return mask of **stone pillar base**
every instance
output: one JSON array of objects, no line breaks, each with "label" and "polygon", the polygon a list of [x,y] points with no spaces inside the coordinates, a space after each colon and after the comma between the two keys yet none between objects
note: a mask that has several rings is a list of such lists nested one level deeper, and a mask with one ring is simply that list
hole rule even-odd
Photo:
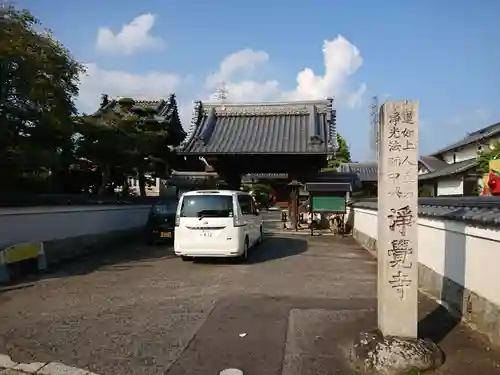
[{"label": "stone pillar base", "polygon": [[384,337],[378,329],[373,331],[361,333],[350,349],[350,359],[356,368],[369,374],[390,375],[416,375],[426,371],[438,369],[444,362],[444,354],[437,344],[428,339],[420,339],[402,338],[390,336]]}]

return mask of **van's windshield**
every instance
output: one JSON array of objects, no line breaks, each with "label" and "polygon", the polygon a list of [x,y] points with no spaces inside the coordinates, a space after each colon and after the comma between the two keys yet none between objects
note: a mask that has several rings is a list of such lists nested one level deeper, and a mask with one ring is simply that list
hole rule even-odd
[{"label": "van's windshield", "polygon": [[183,200],[180,215],[182,217],[195,217],[199,218],[208,217],[233,217],[233,201],[232,196],[224,195],[191,195],[189,196],[185,196]]}]

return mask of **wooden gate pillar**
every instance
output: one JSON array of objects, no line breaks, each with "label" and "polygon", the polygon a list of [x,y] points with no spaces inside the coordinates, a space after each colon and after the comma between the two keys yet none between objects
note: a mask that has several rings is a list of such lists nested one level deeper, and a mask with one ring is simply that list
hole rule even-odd
[{"label": "wooden gate pillar", "polygon": [[291,191],[290,194],[291,205],[290,216],[290,222],[292,227],[296,232],[298,229],[298,210],[299,190],[302,184],[296,180],[292,180],[288,185]]},{"label": "wooden gate pillar", "polygon": [[227,176],[226,174],[223,178],[227,185],[229,190],[240,190],[241,184],[241,175],[229,174]]}]

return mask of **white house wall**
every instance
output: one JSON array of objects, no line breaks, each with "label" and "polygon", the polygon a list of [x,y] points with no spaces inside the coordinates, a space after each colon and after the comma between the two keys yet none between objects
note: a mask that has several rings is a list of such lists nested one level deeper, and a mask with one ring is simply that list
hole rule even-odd
[{"label": "white house wall", "polygon": [[462,177],[456,177],[452,178],[440,179],[437,182],[437,196],[463,195],[464,191],[464,183]]},{"label": "white house wall", "polygon": [[[456,163],[472,159],[477,157],[477,151],[478,153],[477,145],[473,144],[475,145],[468,145],[461,149],[457,151],[451,151],[444,153],[443,154],[443,158],[447,163],[451,164],[455,162]],[[454,153],[455,155],[455,160],[454,157]]]},{"label": "white house wall", "polygon": [[[478,147],[479,145],[474,143],[474,144],[467,145],[459,149],[460,150],[449,151],[442,154],[443,159],[448,163],[459,162],[472,159],[477,157],[477,154],[479,150]],[[488,140],[481,141],[482,148],[483,150],[489,148],[493,148],[494,144],[500,141],[500,138],[496,137]],[[455,162],[453,156],[455,153]]]}]

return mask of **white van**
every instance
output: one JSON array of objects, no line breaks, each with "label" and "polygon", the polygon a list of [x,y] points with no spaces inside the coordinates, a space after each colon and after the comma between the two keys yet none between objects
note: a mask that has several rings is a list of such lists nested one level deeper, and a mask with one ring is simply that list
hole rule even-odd
[{"label": "white van", "polygon": [[217,190],[202,190],[183,193],[179,201],[176,214],[174,242],[174,250],[176,255],[181,256],[183,260],[189,260],[198,257],[240,257],[244,261],[247,257],[249,248],[263,240],[263,229],[262,218],[251,195],[241,191]]}]

